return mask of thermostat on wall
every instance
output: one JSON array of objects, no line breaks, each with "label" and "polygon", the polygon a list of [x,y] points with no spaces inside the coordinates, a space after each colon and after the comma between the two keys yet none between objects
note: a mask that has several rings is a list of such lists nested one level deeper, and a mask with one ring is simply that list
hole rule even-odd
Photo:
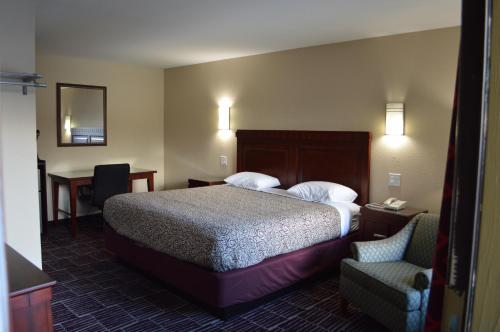
[{"label": "thermostat on wall", "polygon": [[399,173],[389,173],[388,185],[394,187],[399,187],[401,183],[401,174]]}]

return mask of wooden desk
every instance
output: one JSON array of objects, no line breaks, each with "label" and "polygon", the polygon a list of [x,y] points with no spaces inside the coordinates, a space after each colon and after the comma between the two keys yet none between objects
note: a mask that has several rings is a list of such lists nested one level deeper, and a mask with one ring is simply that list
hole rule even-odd
[{"label": "wooden desk", "polygon": [[[93,170],[83,170],[81,171],[55,172],[47,174],[51,178],[52,188],[53,219],[56,224],[58,222],[59,202],[59,185],[65,185],[69,186],[70,198],[71,233],[74,238],[77,234],[77,222],[76,218],[77,204],[77,190],[79,186],[88,185],[92,184]],[[143,179],[147,179],[148,192],[154,191],[154,174],[158,171],[136,168],[131,168],[129,176],[129,192],[132,192],[132,184],[133,180]]]},{"label": "wooden desk", "polygon": [[52,309],[51,311],[52,288],[56,282],[9,246],[5,245],[8,275],[10,299],[11,331],[27,332],[30,331],[53,331]]}]

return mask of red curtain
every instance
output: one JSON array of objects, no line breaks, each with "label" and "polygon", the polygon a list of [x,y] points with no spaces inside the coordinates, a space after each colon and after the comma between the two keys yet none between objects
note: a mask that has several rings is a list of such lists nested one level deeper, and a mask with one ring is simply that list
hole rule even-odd
[{"label": "red curtain", "polygon": [[455,135],[457,107],[457,95],[458,77],[455,89],[455,94],[452,120],[447,159],[445,180],[441,207],[440,222],[435,252],[433,262],[433,279],[425,325],[425,332],[436,331],[440,331],[443,301],[444,297],[444,290],[447,283],[448,250],[451,209],[453,190],[454,167],[455,155]]},{"label": "red curtain", "polygon": [[[440,331],[442,322],[447,317],[442,317],[443,300],[445,289],[449,289],[460,294],[466,294],[470,281],[471,261],[476,258],[471,256],[473,241],[473,231],[477,194],[477,176],[479,168],[479,152],[481,125],[481,115],[483,95],[484,32],[485,24],[485,10],[488,0],[462,0],[462,20],[459,57],[451,128],[441,210],[439,230],[436,249],[433,262],[433,278],[425,327],[425,331]],[[450,251],[453,256],[450,260]]]}]

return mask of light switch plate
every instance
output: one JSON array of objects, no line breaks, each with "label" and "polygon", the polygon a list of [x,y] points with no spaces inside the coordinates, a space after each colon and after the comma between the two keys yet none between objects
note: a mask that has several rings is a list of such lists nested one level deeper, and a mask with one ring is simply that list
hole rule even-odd
[{"label": "light switch plate", "polygon": [[227,168],[228,166],[228,160],[227,156],[221,155],[223,156],[219,156],[220,166],[222,168]]},{"label": "light switch plate", "polygon": [[400,187],[401,183],[401,174],[399,173],[389,173],[388,181],[388,185],[394,187]]}]

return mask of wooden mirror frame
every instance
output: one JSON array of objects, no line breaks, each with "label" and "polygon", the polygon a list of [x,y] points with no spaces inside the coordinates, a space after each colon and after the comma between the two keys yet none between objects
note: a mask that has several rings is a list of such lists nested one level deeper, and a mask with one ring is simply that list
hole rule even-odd
[{"label": "wooden mirror frame", "polygon": [[[56,108],[57,138],[57,147],[70,147],[93,146],[107,146],[107,87],[105,86],[84,85],[80,84],[62,83],[56,83]],[[103,128],[104,138],[103,143],[99,143],[93,144],[89,143],[83,144],[63,143],[61,137],[62,132],[61,127],[61,90],[63,87],[67,87],[88,89],[103,90]]]}]

